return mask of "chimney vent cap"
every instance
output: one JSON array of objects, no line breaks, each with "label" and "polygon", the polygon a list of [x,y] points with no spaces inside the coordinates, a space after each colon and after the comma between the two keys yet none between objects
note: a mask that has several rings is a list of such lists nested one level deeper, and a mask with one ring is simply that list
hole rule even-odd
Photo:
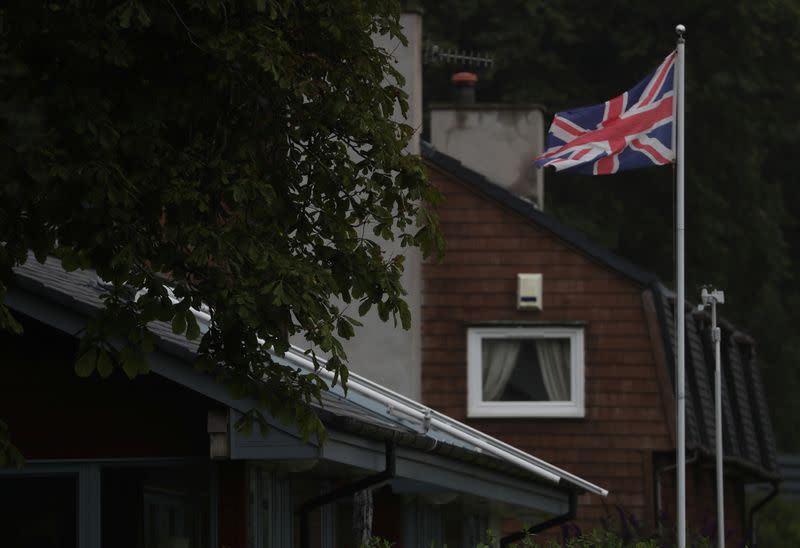
[{"label": "chimney vent cap", "polygon": [[465,86],[473,86],[477,83],[478,79],[477,74],[470,72],[459,72],[452,75],[451,81],[454,85]]}]

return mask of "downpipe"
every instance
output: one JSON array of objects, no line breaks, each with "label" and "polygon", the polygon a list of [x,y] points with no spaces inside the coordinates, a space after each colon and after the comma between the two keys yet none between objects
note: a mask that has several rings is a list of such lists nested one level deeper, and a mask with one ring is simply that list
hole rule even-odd
[{"label": "downpipe", "polygon": [[577,495],[575,491],[571,491],[569,498],[569,509],[565,514],[559,515],[519,532],[513,533],[501,538],[500,543],[500,548],[506,548],[512,543],[521,541],[529,535],[533,535],[551,528],[565,523],[574,519],[577,513]]},{"label": "downpipe", "polygon": [[755,527],[755,522],[756,514],[769,502],[779,494],[779,485],[777,481],[772,484],[772,491],[752,507],[748,515],[748,526],[750,537],[750,548],[756,548],[757,544],[757,537]]},{"label": "downpipe", "polygon": [[351,496],[367,488],[374,487],[393,479],[396,475],[396,451],[394,442],[387,442],[385,448],[385,469],[381,472],[361,479],[352,483],[341,486],[327,493],[308,500],[302,504],[298,510],[300,527],[300,548],[309,548],[309,542],[308,519],[310,512],[320,507]]}]

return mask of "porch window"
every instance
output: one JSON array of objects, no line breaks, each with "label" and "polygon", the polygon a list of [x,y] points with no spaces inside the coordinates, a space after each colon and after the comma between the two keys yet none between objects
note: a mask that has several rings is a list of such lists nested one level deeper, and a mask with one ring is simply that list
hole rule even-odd
[{"label": "porch window", "polygon": [[78,545],[77,482],[76,474],[38,477],[0,477],[0,545],[18,548],[74,548]]},{"label": "porch window", "polygon": [[547,326],[523,327],[509,326],[495,327],[470,327],[467,336],[468,387],[468,416],[473,417],[583,417],[585,413],[584,400],[584,339],[582,326]]}]

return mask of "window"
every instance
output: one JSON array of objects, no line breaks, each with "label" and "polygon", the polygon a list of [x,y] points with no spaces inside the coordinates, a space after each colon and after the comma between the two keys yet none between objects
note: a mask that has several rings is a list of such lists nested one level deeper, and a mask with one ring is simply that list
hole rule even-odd
[{"label": "window", "polygon": [[57,475],[40,477],[0,477],[0,536],[4,546],[19,548],[31,547],[36,548],[73,548],[77,546],[78,529],[78,512],[77,479],[75,475]]},{"label": "window", "polygon": [[211,525],[217,519],[212,509],[211,472],[206,464],[181,463],[171,466],[131,466],[107,467],[102,472],[102,546],[118,548],[207,548],[213,545]]},{"label": "window", "polygon": [[468,417],[584,417],[584,339],[582,326],[538,326],[534,327],[504,326],[500,327],[474,327],[468,329],[467,353],[468,367]]}]

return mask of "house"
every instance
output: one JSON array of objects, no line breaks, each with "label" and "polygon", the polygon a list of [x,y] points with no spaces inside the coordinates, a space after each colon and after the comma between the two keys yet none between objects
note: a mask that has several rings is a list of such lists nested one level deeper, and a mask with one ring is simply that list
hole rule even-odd
[{"label": "house", "polygon": [[[608,499],[589,494],[582,495],[575,523],[584,529],[596,526],[618,506],[644,523],[671,522],[674,511],[675,462],[674,327],[672,293],[653,275],[617,256],[534,207],[533,203],[464,166],[461,162],[424,143],[421,151],[432,180],[446,197],[438,212],[448,248],[444,261],[424,263],[421,278],[421,400],[428,405],[523,450],[531,452],[609,489]],[[729,546],[743,543],[750,518],[743,486],[757,482],[775,483],[779,478],[774,439],[753,340],[730,323],[722,322],[723,403],[726,476],[726,512]],[[715,526],[713,351],[707,314],[687,313],[687,399],[688,513],[690,530],[713,534]],[[519,275],[540,275],[541,291],[537,308],[520,309]]]},{"label": "house", "polygon": [[[4,545],[19,547],[193,547],[264,548],[357,546],[364,530],[407,548],[440,545],[474,547],[489,528],[512,516],[540,527],[574,517],[578,495],[589,492],[602,496],[605,490],[357,375],[352,376],[346,397],[339,387],[326,394],[315,410],[329,433],[326,443],[305,439],[294,427],[268,417],[270,433],[239,431],[235,425],[240,416],[257,406],[257,402],[236,398],[213,378],[192,368],[196,344],[173,334],[169,325],[156,322],[149,326],[159,341],[150,357],[151,373],[129,380],[118,370],[108,378],[78,378],[73,370],[81,329],[102,304],[103,284],[92,271],[64,272],[59,261],[50,257],[42,265],[32,258],[18,268],[5,300],[26,329],[21,336],[0,332],[4,368],[0,391],[0,414],[27,460],[23,469],[0,469],[0,524]],[[297,351],[276,360],[306,371],[314,366]]]},{"label": "house", "polygon": [[[408,149],[423,156],[432,180],[445,196],[439,212],[448,250],[443,262],[424,262],[417,252],[386,248],[388,252],[406,253],[403,281],[412,317],[411,331],[392,330],[374,315],[367,316],[357,337],[345,345],[353,370],[525,451],[533,453],[609,489],[609,497],[582,494],[575,523],[583,529],[597,526],[618,507],[651,527],[673,521],[675,490],[674,304],[671,292],[653,275],[605,249],[544,213],[545,190],[542,172],[533,168],[530,159],[544,150],[544,121],[542,106],[475,103],[476,76],[461,73],[452,79],[457,86],[454,103],[430,105],[430,144],[415,138]],[[723,321],[723,392],[728,540],[731,546],[744,539],[760,499],[748,504],[743,486],[763,481],[775,487],[780,476],[775,454],[775,445],[753,340],[735,326]],[[705,313],[687,314],[687,386],[688,512],[690,531],[715,533],[713,353]],[[395,47],[406,82],[413,126],[420,127],[421,91],[421,15],[407,12],[402,19],[410,39],[407,47]],[[539,308],[520,309],[518,285],[541,283]],[[518,367],[521,363],[535,364],[531,371]]]}]

